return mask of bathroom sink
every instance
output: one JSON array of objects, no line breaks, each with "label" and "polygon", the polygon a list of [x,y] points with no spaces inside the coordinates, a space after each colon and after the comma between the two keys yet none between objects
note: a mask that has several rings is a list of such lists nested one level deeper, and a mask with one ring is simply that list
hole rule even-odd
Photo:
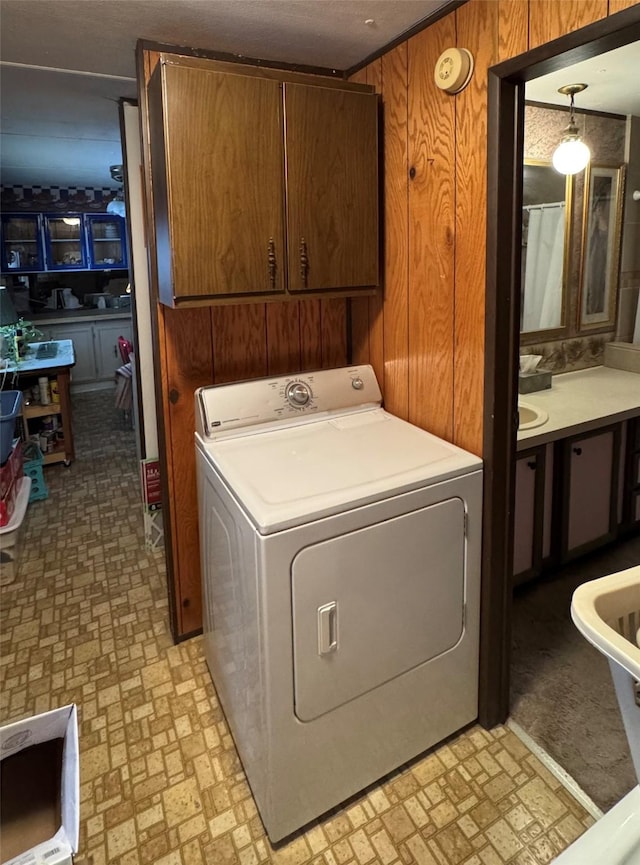
[{"label": "bathroom sink", "polygon": [[536,407],[528,403],[522,402],[518,402],[519,426],[519,430],[526,430],[540,426],[547,422],[548,418],[548,413],[542,409]]}]

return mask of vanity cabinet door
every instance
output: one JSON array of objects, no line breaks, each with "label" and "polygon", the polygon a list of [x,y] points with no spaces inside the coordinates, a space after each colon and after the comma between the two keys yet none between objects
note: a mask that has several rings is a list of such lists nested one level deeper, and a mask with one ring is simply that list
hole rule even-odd
[{"label": "vanity cabinet door", "polygon": [[620,427],[617,425],[574,438],[566,439],[564,443],[564,506],[562,540],[562,556],[564,560],[570,559],[614,538],[616,533],[617,510],[618,463],[620,451]]},{"label": "vanity cabinet door", "polygon": [[541,571],[543,552],[543,530],[545,499],[545,475],[546,469],[545,450],[544,446],[521,453],[516,462],[516,481],[514,525],[513,574],[513,584],[518,585],[538,575]]},{"label": "vanity cabinet door", "polygon": [[640,417],[631,419],[628,423],[622,489],[623,493],[622,526],[623,531],[627,532],[637,530],[640,523]]}]

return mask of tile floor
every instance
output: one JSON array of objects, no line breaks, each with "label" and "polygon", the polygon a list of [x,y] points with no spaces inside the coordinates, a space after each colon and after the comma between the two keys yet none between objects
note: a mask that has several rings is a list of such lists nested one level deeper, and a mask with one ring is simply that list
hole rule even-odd
[{"label": "tile floor", "polygon": [[199,637],[173,646],[168,627],[163,555],[145,550],[133,435],[113,408],[112,394],[98,393],[74,397],[78,459],[69,469],[56,465],[46,470],[50,498],[29,506],[20,566],[15,582],[2,588],[0,718],[3,723],[75,701],[79,708],[81,755],[81,834],[77,865],[197,865],[258,865],[265,862],[286,865],[545,865],[594,821],[509,729],[501,727],[489,732],[475,726],[388,777],[274,851],[267,840],[206,667]]}]

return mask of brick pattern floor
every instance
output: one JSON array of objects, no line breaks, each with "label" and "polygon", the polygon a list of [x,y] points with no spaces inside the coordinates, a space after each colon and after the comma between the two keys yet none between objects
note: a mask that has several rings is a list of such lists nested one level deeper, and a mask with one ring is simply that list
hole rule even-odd
[{"label": "brick pattern floor", "polygon": [[46,469],[49,499],[29,505],[17,579],[2,588],[0,718],[3,723],[75,701],[79,708],[81,759],[81,834],[77,865],[258,865],[264,863],[288,865],[545,865],[594,821],[509,729],[499,727],[489,732],[474,726],[373,786],[275,850],[266,837],[206,667],[199,637],[174,646],[169,631],[163,554],[146,551],[133,434],[113,405],[112,392],[74,396],[78,459],[68,468],[53,466]]}]

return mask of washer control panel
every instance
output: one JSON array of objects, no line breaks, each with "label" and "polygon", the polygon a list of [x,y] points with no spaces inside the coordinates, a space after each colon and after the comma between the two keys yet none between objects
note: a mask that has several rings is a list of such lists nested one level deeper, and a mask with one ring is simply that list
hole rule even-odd
[{"label": "washer control panel", "polygon": [[262,378],[238,383],[200,388],[196,391],[196,418],[197,430],[202,436],[212,438],[236,432],[247,432],[250,427],[287,421],[292,422],[314,415],[348,411],[381,405],[382,399],[373,368],[366,365],[301,373],[288,376]]}]

